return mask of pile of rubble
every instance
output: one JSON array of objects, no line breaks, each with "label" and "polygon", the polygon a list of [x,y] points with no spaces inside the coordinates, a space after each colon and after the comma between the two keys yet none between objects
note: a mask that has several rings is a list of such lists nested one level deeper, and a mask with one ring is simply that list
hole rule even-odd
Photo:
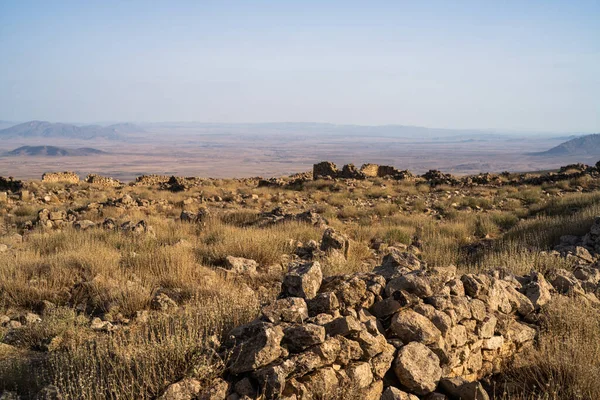
[{"label": "pile of rubble", "polygon": [[596,217],[593,222],[588,232],[583,236],[565,235],[560,238],[560,243],[553,249],[562,256],[575,258],[579,263],[592,263],[597,260],[600,255],[600,217]]},{"label": "pile of rubble", "polygon": [[429,184],[433,186],[440,185],[459,185],[459,180],[450,174],[445,174],[438,170],[430,170],[421,176],[426,180]]},{"label": "pile of rubble", "polygon": [[[380,266],[369,273],[324,277],[318,261],[292,263],[284,279],[278,300],[264,307],[259,318],[230,332],[219,350],[227,363],[225,374],[207,389],[211,394],[196,392],[201,398],[222,399],[302,399],[325,398],[401,399],[437,398],[489,399],[480,379],[498,372],[525,348],[532,345],[536,336],[537,313],[557,291],[541,274],[534,272],[525,276],[516,276],[497,271],[485,273],[457,275],[455,267],[429,268],[413,254],[391,248]],[[180,388],[193,382],[192,378],[173,384]]]}]

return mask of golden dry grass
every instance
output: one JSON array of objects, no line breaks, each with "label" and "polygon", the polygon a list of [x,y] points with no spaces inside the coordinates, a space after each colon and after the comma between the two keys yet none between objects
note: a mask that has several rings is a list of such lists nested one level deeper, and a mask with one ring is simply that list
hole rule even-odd
[{"label": "golden dry grass", "polygon": [[[600,192],[566,192],[572,185],[598,187],[597,182],[560,183],[521,190],[512,187],[459,189],[377,179],[348,185],[331,181],[313,181],[293,190],[255,186],[237,181],[207,181],[192,190],[175,193],[140,187],[100,189],[84,185],[74,190],[73,199],[44,204],[30,201],[0,205],[3,232],[11,234],[43,208],[59,210],[77,209],[91,203],[130,194],[134,198],[162,202],[143,208],[104,207],[97,214],[89,213],[85,217],[99,223],[110,216],[119,222],[145,220],[154,228],[155,236],[140,236],[104,229],[45,231],[37,227],[27,234],[25,242],[0,256],[0,314],[14,315],[37,310],[43,300],[57,304],[57,309],[44,313],[42,322],[21,328],[16,353],[0,359],[0,389],[17,390],[26,396],[47,382],[57,385],[67,398],[96,399],[155,398],[168,384],[190,374],[206,381],[220,372],[222,362],[213,353],[208,339],[255,317],[262,302],[272,299],[277,282],[297,243],[320,239],[324,229],[303,223],[260,224],[260,213],[281,205],[290,213],[314,210],[329,220],[329,225],[350,238],[351,244],[347,258],[333,252],[318,258],[326,275],[368,271],[380,262],[383,253],[372,250],[372,243],[383,243],[383,247],[411,245],[415,239],[420,243],[422,259],[432,266],[457,265],[460,271],[478,271],[501,267],[518,274],[572,267],[572,262],[542,253],[552,248],[562,234],[584,234],[600,211]],[[565,301],[549,305],[539,348],[530,354],[530,365],[510,378],[528,390],[513,395],[532,399],[531,381],[546,399],[600,398],[590,382],[600,382],[597,363],[577,361],[586,354],[599,359],[599,322],[594,310]],[[256,260],[261,271],[280,264],[279,273],[263,272],[257,277],[228,278],[217,271],[228,255]],[[158,289],[176,291],[179,308],[167,313],[150,310],[153,296]],[[91,331],[90,320],[97,315],[106,319],[126,318],[132,321],[112,333]],[[182,223],[177,218],[183,209],[194,211],[209,207],[212,216],[201,224]],[[148,322],[135,321],[139,311],[150,311]],[[65,187],[55,184],[45,189],[59,193]],[[0,328],[0,339],[10,331]],[[218,195],[223,201],[210,200]]]}]

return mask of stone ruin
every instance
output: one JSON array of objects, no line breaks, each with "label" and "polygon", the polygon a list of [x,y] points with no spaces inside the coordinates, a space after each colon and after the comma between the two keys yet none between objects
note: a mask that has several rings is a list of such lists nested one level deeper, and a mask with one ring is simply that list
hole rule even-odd
[{"label": "stone ruin", "polygon": [[363,174],[369,177],[381,177],[379,178],[390,177],[400,180],[408,180],[414,178],[413,174],[407,170],[399,170],[392,166],[381,165],[375,164],[363,164],[360,169]]},{"label": "stone ruin", "polygon": [[[194,398],[229,399],[328,399],[342,398],[383,400],[404,399],[489,399],[481,380],[499,372],[522,351],[533,344],[537,334],[536,320],[540,308],[550,301],[557,291],[539,272],[517,277],[499,270],[475,274],[457,274],[456,267],[430,268],[411,253],[392,248],[373,272],[324,277],[318,261],[301,261],[290,264],[278,299],[264,307],[256,320],[232,330],[223,342],[219,351],[226,364],[226,372],[207,389],[213,398],[202,391],[199,384]],[[167,391],[190,384],[191,377],[172,385]]]},{"label": "stone ruin", "polygon": [[434,186],[439,185],[455,185],[459,184],[459,180],[454,177],[450,174],[443,173],[438,170],[430,170],[421,176],[426,180],[429,184]]},{"label": "stone ruin", "polygon": [[171,177],[166,175],[160,175],[152,174],[150,175],[142,175],[137,177],[133,185],[140,186],[151,186],[163,184],[168,182]]},{"label": "stone ruin", "polygon": [[172,176],[165,182],[160,183],[160,187],[164,190],[168,190],[174,192],[184,191],[189,189],[202,183],[204,179],[196,177],[182,177]]},{"label": "stone ruin", "polygon": [[63,172],[47,172],[42,175],[42,182],[47,183],[54,183],[58,182],[67,183],[71,183],[76,184],[80,182],[80,178],[76,173],[68,171]]},{"label": "stone ruin", "polygon": [[368,177],[379,177],[383,178],[388,177],[400,180],[412,179],[413,175],[407,170],[399,170],[391,166],[382,166],[375,164],[363,164],[360,169],[356,168],[353,164],[347,164],[342,167],[342,170],[338,170],[337,166],[331,162],[325,161],[313,165],[313,179],[365,179]]},{"label": "stone ruin", "polygon": [[120,181],[111,177],[106,177],[95,174],[90,174],[86,177],[85,182],[95,185],[105,187],[118,187],[124,185]]}]

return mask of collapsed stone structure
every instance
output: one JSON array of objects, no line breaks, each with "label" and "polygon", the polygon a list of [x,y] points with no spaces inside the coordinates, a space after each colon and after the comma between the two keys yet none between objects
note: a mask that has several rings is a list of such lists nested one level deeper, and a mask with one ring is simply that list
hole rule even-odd
[{"label": "collapsed stone structure", "polygon": [[151,186],[163,184],[168,182],[171,177],[166,175],[161,175],[152,174],[148,175],[142,175],[136,178],[132,185],[141,186]]},{"label": "collapsed stone structure", "polygon": [[360,169],[362,173],[369,177],[391,177],[395,179],[402,180],[409,180],[414,178],[413,174],[407,170],[399,170],[392,166],[381,165],[373,164],[363,164]]},{"label": "collapsed stone structure", "polygon": [[120,181],[111,177],[106,177],[95,174],[90,174],[86,177],[85,182],[88,183],[99,186],[108,187],[118,187],[124,185]]},{"label": "collapsed stone structure", "polygon": [[338,178],[343,179],[365,179],[368,177],[389,177],[400,180],[403,179],[410,179],[414,176],[407,170],[399,170],[391,166],[382,166],[375,164],[363,164],[359,170],[352,164],[347,164],[342,167],[342,170],[338,170],[337,166],[331,162],[325,161],[313,165],[313,179],[334,179]]},{"label": "collapsed stone structure", "polygon": [[63,172],[47,172],[42,175],[42,182],[49,183],[54,183],[59,182],[76,184],[80,182],[80,178],[76,173],[68,171]]},{"label": "collapsed stone structure", "polygon": [[430,184],[433,185],[443,185],[441,184],[450,185],[457,185],[460,181],[454,177],[450,174],[443,173],[438,170],[430,170],[421,176]]},{"label": "collapsed stone structure", "polygon": [[392,248],[381,265],[369,273],[324,277],[317,261],[292,263],[284,279],[279,299],[264,307],[259,318],[230,332],[222,347],[222,355],[228,360],[226,373],[216,386],[222,388],[220,396],[209,398],[254,399],[260,396],[270,399],[358,398],[365,399],[416,399],[443,393],[451,397],[461,393],[463,399],[488,399],[487,394],[478,380],[502,370],[503,365],[532,343],[536,335],[536,312],[550,300],[554,289],[541,274],[534,272],[526,276],[515,276],[496,271],[486,273],[457,275],[455,267],[429,268],[413,254]]}]

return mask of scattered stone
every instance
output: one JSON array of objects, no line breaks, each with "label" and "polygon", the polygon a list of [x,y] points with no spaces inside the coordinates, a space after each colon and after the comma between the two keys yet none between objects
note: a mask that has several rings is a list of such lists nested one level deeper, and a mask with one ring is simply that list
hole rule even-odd
[{"label": "scattered stone", "polygon": [[242,273],[255,274],[258,264],[257,262],[253,260],[240,257],[227,256],[225,263],[225,268],[234,272],[238,273]]},{"label": "scattered stone", "polygon": [[172,384],[164,392],[157,400],[191,400],[196,399],[202,390],[202,386],[201,382],[195,379],[191,378],[185,378],[180,381]]}]

